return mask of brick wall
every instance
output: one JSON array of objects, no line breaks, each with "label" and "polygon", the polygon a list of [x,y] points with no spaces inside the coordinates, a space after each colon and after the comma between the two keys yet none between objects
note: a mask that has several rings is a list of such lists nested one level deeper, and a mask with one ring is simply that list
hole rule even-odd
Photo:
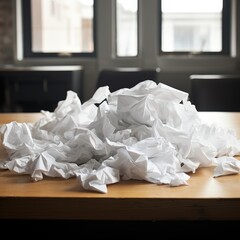
[{"label": "brick wall", "polygon": [[14,41],[13,36],[14,38],[13,25],[13,5],[11,0],[0,0],[0,63],[10,63],[13,61],[14,55]]}]

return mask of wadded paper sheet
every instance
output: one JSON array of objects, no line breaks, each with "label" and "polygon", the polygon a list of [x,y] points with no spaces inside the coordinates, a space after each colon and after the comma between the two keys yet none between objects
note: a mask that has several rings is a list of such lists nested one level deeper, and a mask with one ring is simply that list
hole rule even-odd
[{"label": "wadded paper sheet", "polygon": [[14,171],[18,173],[30,174],[33,180],[37,181],[42,180],[44,176],[68,178],[75,177],[84,189],[103,193],[107,193],[107,185],[124,180],[133,179],[144,180],[157,184],[168,184],[172,186],[186,185],[189,178],[188,172],[194,172],[200,167],[216,166],[213,177],[218,177],[223,175],[240,173],[240,162],[233,157],[240,153],[240,143],[233,130],[223,128],[215,124],[209,125],[201,120],[195,107],[188,99],[188,94],[161,83],[157,84],[149,79],[130,89],[125,88],[111,93],[108,86],[100,87],[95,93],[92,98],[82,104],[76,93],[68,90],[65,100],[59,101],[54,112],[42,111],[42,118],[34,124],[12,122],[1,126],[0,133],[2,143],[8,154],[8,158],[0,163],[0,168]]}]

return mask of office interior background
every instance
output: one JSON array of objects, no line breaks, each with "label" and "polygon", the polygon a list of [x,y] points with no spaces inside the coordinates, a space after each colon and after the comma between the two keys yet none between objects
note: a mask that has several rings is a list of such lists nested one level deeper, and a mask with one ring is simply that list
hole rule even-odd
[{"label": "office interior background", "polygon": [[[80,89],[82,102],[86,101],[91,98],[95,91],[100,71],[104,69],[121,68],[157,69],[157,81],[191,94],[191,81],[190,76],[194,74],[238,74],[240,70],[240,3],[236,0],[210,0],[206,1],[165,0],[100,0],[76,0],[72,1],[56,0],[0,0],[0,63],[3,68],[10,66],[80,66],[82,69]],[[1,80],[1,102],[5,101],[8,90]],[[12,111],[3,105],[0,111]],[[54,92],[58,92],[57,79]],[[59,26],[66,28],[59,30]]]},{"label": "office interior background", "polygon": [[[210,74],[239,76],[240,72],[240,0],[107,0],[0,0],[0,112],[49,110],[51,104],[51,111],[59,100],[63,98],[69,88],[77,89],[81,102],[87,101],[95,92],[101,70],[106,69],[124,68],[157,69],[157,81],[191,94],[192,85],[190,76],[195,75]],[[78,229],[87,231],[92,236],[102,234],[106,237],[111,234],[102,232],[113,228],[118,235],[124,234],[127,226],[135,235],[144,228],[148,229],[149,236],[152,232],[160,234],[167,233],[192,238],[189,229],[205,236],[210,234],[206,229],[215,235],[222,235],[223,231],[234,232],[240,221],[233,227],[232,221],[226,226],[226,222],[205,222],[201,225],[188,225],[184,222],[170,223],[170,231],[168,230],[169,222],[163,223],[151,222],[144,225],[138,225],[134,228],[126,222],[119,228],[118,222],[97,223],[94,228],[90,222],[75,225]],[[52,228],[52,223],[47,221],[43,228],[44,221],[35,222],[30,219],[25,221],[25,227],[33,226],[35,231],[47,233],[46,228]],[[70,233],[77,230],[71,226],[72,220],[66,229],[66,221],[57,226]],[[75,71],[72,66],[80,67],[81,74],[72,75],[68,70]],[[37,104],[36,100],[46,100],[46,104]],[[8,226],[14,222],[3,220]],[[54,237],[56,232],[60,235],[62,231],[57,232],[54,227]],[[42,73],[42,69],[48,69],[47,73]],[[218,86],[209,89],[214,92]],[[16,220],[18,226],[23,230],[21,225]],[[37,66],[38,71],[31,66]],[[70,85],[65,82],[72,81]],[[53,84],[48,84],[49,79]],[[31,8],[31,2],[35,7]]]}]

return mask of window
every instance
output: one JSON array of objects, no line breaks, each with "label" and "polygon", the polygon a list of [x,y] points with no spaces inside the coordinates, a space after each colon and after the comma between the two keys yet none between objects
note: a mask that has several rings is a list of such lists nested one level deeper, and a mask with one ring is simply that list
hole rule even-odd
[{"label": "window", "polygon": [[23,31],[23,41],[24,57],[63,57],[86,56],[95,56],[96,49],[95,48],[95,26],[94,22],[95,18],[95,13],[94,0],[22,0]]},{"label": "window", "polygon": [[160,43],[161,53],[180,53],[203,54],[229,54],[230,48],[229,49],[230,39],[230,0],[162,0],[160,5],[161,9],[161,26]]},{"label": "window", "polygon": [[[139,45],[139,31],[142,35],[146,32],[153,34],[151,38],[158,42],[158,50],[152,49],[154,53],[162,55],[167,54],[175,54],[220,55],[222,54],[229,55],[230,51],[230,0],[160,0],[149,3],[152,10],[157,10],[146,14],[145,1],[131,0],[100,1],[90,0],[21,0],[22,4],[22,18],[23,42],[22,40],[23,51],[21,48],[21,41],[18,41],[18,48],[21,56],[18,58],[45,57],[56,57],[60,58],[73,57],[92,57],[96,56],[96,48],[97,44],[96,40],[96,8],[102,4],[109,4],[112,8],[107,8],[106,16],[112,24],[116,19],[116,25],[110,25],[103,31],[98,32],[100,39],[110,36],[109,29],[111,29],[111,39],[106,39],[110,46],[114,46],[112,50],[111,57],[114,53],[118,57],[125,57],[130,58],[138,56],[139,50],[143,53],[148,51],[149,46]],[[150,15],[155,13],[159,15],[159,26],[156,27],[155,17],[153,23]],[[100,7],[98,10],[100,14],[105,16],[103,11],[105,7]],[[110,9],[114,10],[111,6],[116,6],[115,14],[109,13]],[[145,31],[145,27],[151,28],[151,31]],[[116,35],[112,34],[112,26],[115,28],[114,31]],[[160,39],[156,39],[156,31],[159,38]],[[142,44],[148,41],[140,41]],[[157,46],[155,43],[150,46]],[[156,8],[158,3],[159,9]],[[144,18],[148,15],[148,19]],[[149,36],[142,36],[145,38]]]},{"label": "window", "polygon": [[138,0],[116,0],[116,44],[117,48],[116,51],[116,55],[119,57],[128,57],[137,56],[138,52]]}]

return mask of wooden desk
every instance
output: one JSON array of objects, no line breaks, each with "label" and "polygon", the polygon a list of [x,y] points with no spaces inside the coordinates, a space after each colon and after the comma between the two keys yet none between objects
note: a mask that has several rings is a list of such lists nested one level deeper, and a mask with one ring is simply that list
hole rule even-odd
[{"label": "wooden desk", "polygon": [[[240,174],[213,178],[213,167],[198,169],[196,173],[191,175],[188,186],[171,187],[167,185],[157,185],[142,181],[124,181],[108,186],[108,193],[106,194],[86,191],[80,188],[79,184],[75,178],[67,180],[52,178],[44,178],[44,180],[37,182],[32,182],[29,175],[22,175],[6,170],[0,170],[0,219],[68,219],[91,220],[203,220],[240,220]],[[240,138],[240,113],[220,113],[202,112],[200,116],[209,121],[216,122],[225,127],[235,128]],[[0,124],[6,123],[15,120],[18,122],[34,122],[42,116],[38,113],[0,114]],[[0,154],[0,159],[4,158],[4,151],[1,145]]]}]

